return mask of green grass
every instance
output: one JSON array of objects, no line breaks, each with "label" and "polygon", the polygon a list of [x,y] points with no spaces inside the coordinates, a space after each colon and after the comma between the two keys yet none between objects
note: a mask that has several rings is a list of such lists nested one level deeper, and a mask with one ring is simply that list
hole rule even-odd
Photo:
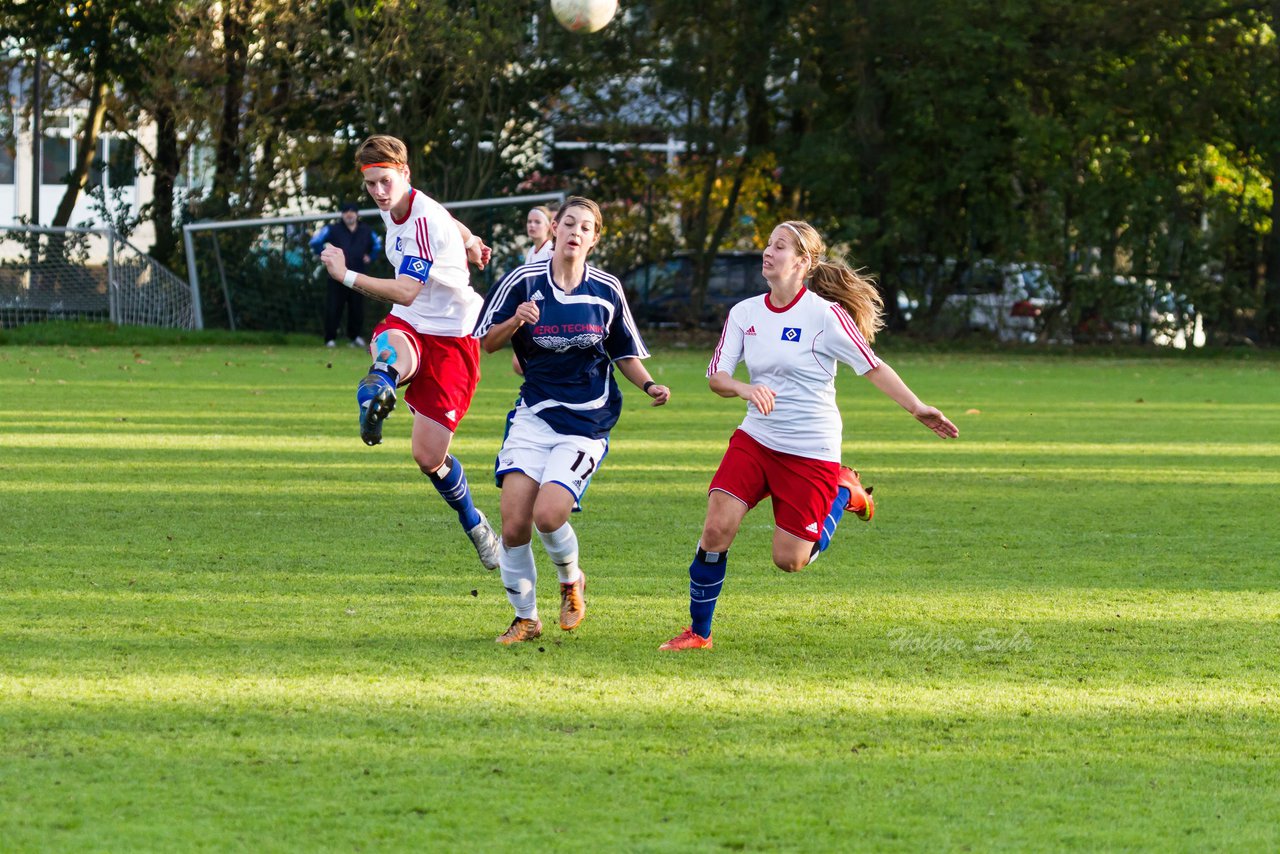
[{"label": "green grass", "polygon": [[[1277,496],[1280,479],[1280,389],[1274,361],[904,353],[890,358],[915,389],[955,418],[962,439],[942,443],[851,373],[840,376],[846,457],[877,490],[877,518],[868,526],[849,518],[824,558],[795,576],[770,567],[768,507],[751,513],[734,548],[710,654],[657,655],[656,646],[687,623],[687,566],[702,522],[706,485],[742,409],[705,391],[703,349],[663,349],[648,364],[676,393],[669,408],[647,409],[634,391],[577,526],[590,582],[588,619],[572,637],[552,627],[538,643],[504,650],[492,642],[511,617],[497,576],[482,571],[457,525],[408,458],[408,418],[396,413],[379,448],[359,444],[351,391],[366,362],[354,351],[258,345],[10,346],[0,357],[0,850],[585,849],[610,845],[630,850],[1037,849],[1275,850],[1280,844],[1280,661]],[[480,503],[496,519],[497,493],[488,474],[516,383],[503,353],[488,359],[476,403],[455,444]],[[555,613],[554,574],[539,551],[543,613]]]}]

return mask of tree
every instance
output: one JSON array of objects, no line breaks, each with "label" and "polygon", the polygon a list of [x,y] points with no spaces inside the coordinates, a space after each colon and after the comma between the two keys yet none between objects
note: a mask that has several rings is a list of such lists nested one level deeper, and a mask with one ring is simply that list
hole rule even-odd
[{"label": "tree", "polygon": [[79,194],[85,188],[103,127],[109,100],[118,85],[136,78],[141,68],[145,67],[148,47],[168,31],[169,2],[96,3],[91,0],[67,0],[57,3],[6,3],[0,15],[4,30],[21,34],[21,43],[30,54],[38,52],[50,60],[51,70],[79,97],[89,105],[78,135],[77,155],[62,198],[51,224],[67,226]]}]

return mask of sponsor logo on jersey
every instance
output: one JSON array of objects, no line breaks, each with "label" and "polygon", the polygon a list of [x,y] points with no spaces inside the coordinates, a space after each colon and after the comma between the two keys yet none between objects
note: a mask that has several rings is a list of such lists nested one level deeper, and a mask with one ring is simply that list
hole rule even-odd
[{"label": "sponsor logo on jersey", "polygon": [[401,252],[403,247],[403,243],[402,236],[398,235],[395,240],[394,249],[397,252]]},{"label": "sponsor logo on jersey", "polygon": [[806,526],[805,530],[812,533],[818,533],[819,528],[816,522],[810,524]]},{"label": "sponsor logo on jersey", "polygon": [[541,291],[536,291],[530,298],[531,301],[540,301],[545,300]]},{"label": "sponsor logo on jersey", "polygon": [[754,336],[757,334],[753,324],[745,331],[744,335],[749,335]]},{"label": "sponsor logo on jersey", "polygon": [[781,340],[795,342],[800,340],[801,334],[801,328],[784,327],[781,334]]},{"label": "sponsor logo on jersey", "polygon": [[580,478],[574,480],[573,484],[574,484],[575,488],[579,488],[582,486],[583,480]]}]

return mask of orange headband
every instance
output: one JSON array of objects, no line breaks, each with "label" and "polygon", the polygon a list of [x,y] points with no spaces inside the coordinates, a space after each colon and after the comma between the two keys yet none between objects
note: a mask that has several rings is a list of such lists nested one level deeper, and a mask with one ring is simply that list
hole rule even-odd
[{"label": "orange headband", "polygon": [[403,168],[408,164],[399,164],[387,162],[378,162],[361,166],[361,172],[366,171],[371,168],[379,167],[397,169]]}]

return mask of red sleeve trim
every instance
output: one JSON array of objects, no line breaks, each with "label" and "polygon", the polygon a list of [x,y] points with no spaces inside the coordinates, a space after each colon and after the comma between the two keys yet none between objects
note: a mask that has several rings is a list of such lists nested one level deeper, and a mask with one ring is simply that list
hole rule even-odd
[{"label": "red sleeve trim", "polygon": [[870,366],[874,368],[878,365],[879,361],[852,319],[846,310],[838,304],[832,304],[832,309],[840,324],[857,349]]}]

